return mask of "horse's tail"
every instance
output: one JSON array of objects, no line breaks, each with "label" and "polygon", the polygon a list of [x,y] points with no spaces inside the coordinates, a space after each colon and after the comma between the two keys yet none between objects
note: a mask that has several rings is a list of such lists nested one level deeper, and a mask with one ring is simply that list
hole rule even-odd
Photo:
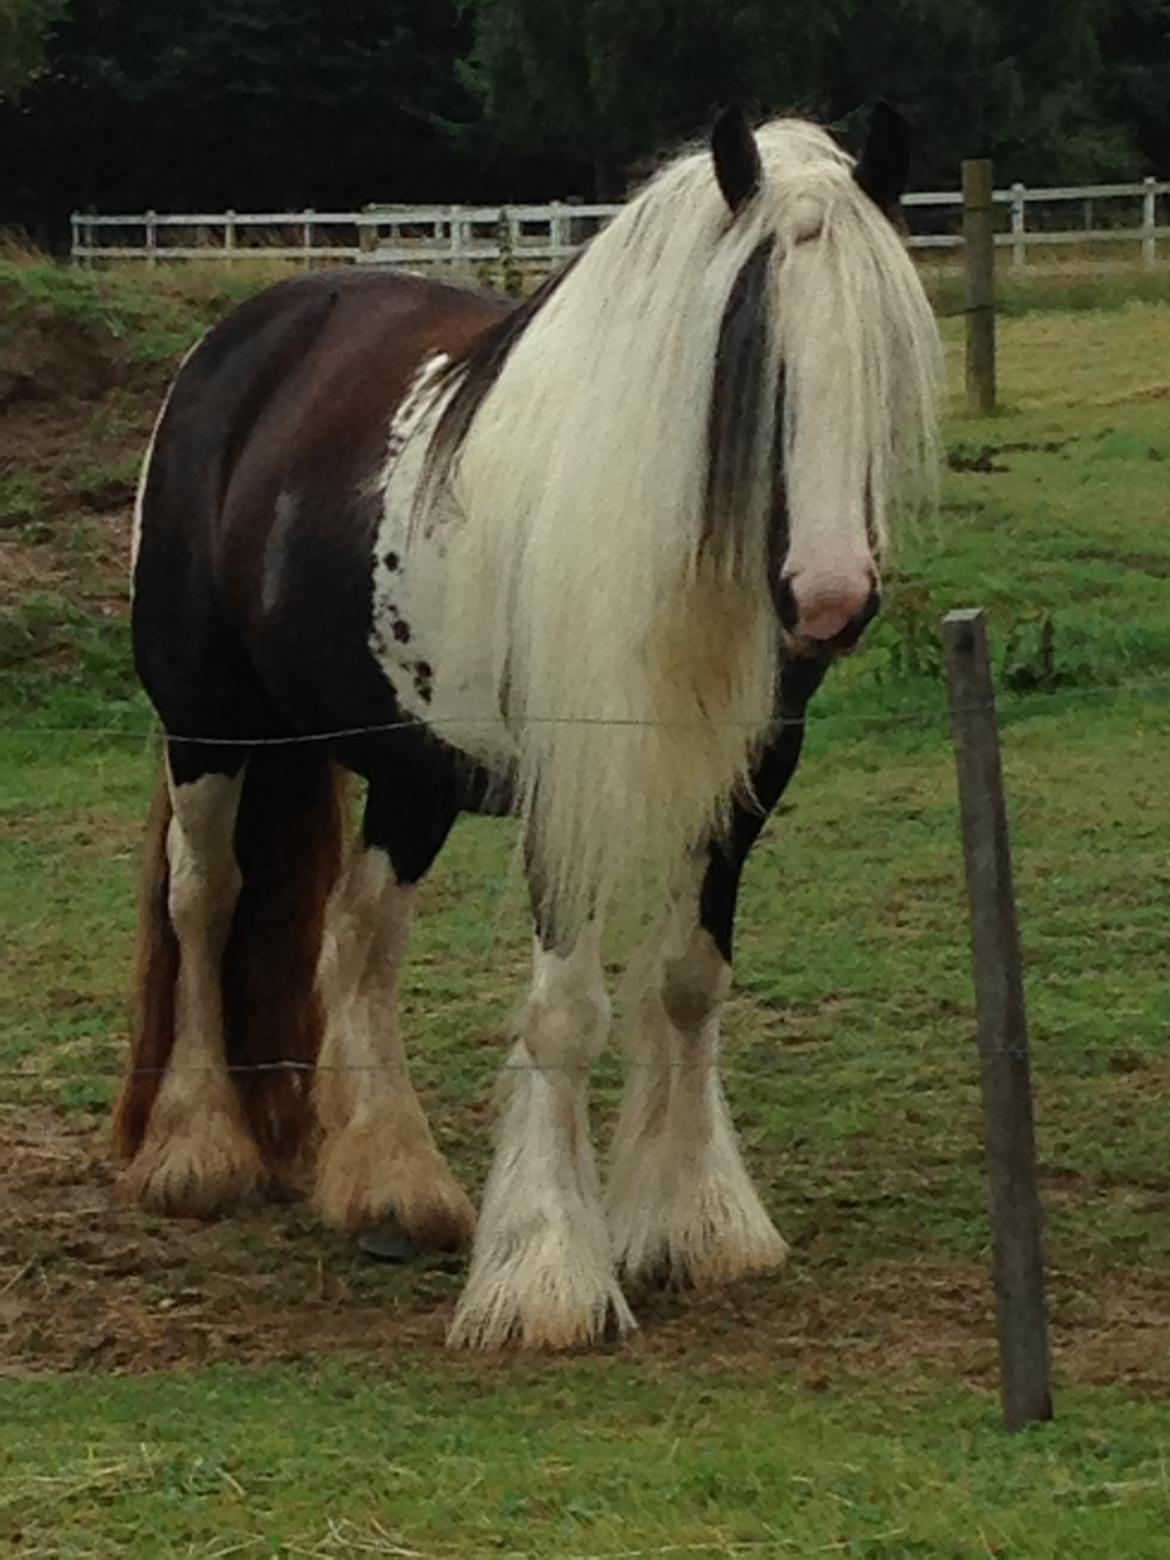
[{"label": "horse's tail", "polygon": [[131,1015],[131,1045],[128,1067],[114,1111],[114,1140],[120,1156],[131,1160],[143,1140],[152,1107],[173,1046],[175,990],[179,964],[178,944],[168,912],[169,880],[167,837],[172,812],[165,768],[160,765],[148,814],[138,889],[138,931]]},{"label": "horse's tail", "polygon": [[[343,789],[339,772],[326,756],[311,749],[278,749],[253,755],[247,767],[235,833],[235,848],[243,879],[221,968],[227,1061],[250,1129],[266,1159],[275,1167],[289,1166],[305,1143],[311,1122],[310,1087],[322,1029],[322,1014],[314,983],[326,902],[339,870],[344,830]],[[173,1045],[179,950],[169,913],[169,871],[166,845],[171,809],[165,773],[160,775],[149,816],[139,899],[139,933],[129,1069],[115,1111],[115,1140],[121,1155],[130,1159],[140,1146]]]}]

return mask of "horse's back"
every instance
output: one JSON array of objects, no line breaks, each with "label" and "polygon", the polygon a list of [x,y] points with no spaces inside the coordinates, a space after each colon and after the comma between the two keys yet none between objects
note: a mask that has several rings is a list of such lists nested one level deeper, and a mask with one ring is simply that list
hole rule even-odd
[{"label": "horse's back", "polygon": [[208,334],[179,370],[157,430],[143,483],[135,573],[134,640],[138,670],[166,725],[198,721],[267,732],[322,720],[369,719],[372,705],[386,694],[366,653],[370,610],[369,571],[390,422],[420,364],[435,352],[456,353],[507,310],[508,302],[392,272],[320,272],[281,283],[248,300]]}]

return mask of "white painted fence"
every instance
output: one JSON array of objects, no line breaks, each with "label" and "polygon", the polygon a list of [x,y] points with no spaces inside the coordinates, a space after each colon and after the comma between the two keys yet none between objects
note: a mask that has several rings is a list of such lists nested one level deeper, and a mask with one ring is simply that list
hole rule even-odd
[{"label": "white painted fence", "polygon": [[[619,210],[620,206],[554,202],[548,205],[468,206],[370,206],[359,212],[220,213],[111,215],[74,213],[71,255],[77,264],[144,259],[149,266],[161,261],[263,259],[346,262],[424,268],[436,265],[464,268],[496,264],[508,253],[524,269],[547,269],[563,260]],[[1026,265],[1030,251],[1059,245],[1136,244],[1146,265],[1158,261],[1160,241],[1170,241],[1170,224],[1159,225],[1159,202],[1170,196],[1170,183],[1148,178],[1139,183],[1063,188],[1028,188],[1018,183],[995,192],[995,203],[1005,208],[1003,228],[995,243],[1010,250],[1014,266]],[[957,230],[963,197],[959,192],[918,192],[905,196],[911,247],[924,250],[958,249],[963,241]],[[1081,220],[1053,226],[1053,217],[1072,206]]]}]

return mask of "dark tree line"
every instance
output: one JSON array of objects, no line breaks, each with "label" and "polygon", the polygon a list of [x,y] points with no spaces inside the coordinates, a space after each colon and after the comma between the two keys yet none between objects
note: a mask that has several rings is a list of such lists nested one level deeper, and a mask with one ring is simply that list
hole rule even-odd
[{"label": "dark tree line", "polygon": [[730,0],[165,0],[0,0],[0,223],[24,225],[37,237],[57,237],[70,210],[351,208],[371,200],[477,200],[616,195],[666,147],[703,129],[717,105],[737,100],[758,114],[793,109],[813,114],[850,137],[875,96],[887,96],[907,111],[917,130],[916,184],[953,185],[961,156],[992,155],[1005,178],[1047,183],[1126,177],[1170,169],[1170,0]]}]

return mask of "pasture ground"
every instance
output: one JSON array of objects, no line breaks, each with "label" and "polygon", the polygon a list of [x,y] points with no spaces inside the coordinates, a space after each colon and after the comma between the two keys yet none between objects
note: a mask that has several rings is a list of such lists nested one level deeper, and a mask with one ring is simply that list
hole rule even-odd
[{"label": "pasture ground", "polygon": [[[643,1332],[624,1349],[564,1360],[449,1358],[440,1343],[461,1274],[452,1263],[370,1267],[294,1202],[209,1227],[150,1219],[113,1196],[104,1122],[120,1058],[138,832],[154,759],[148,718],[127,671],[123,578],[131,471],[173,356],[223,304],[223,285],[196,277],[159,287],[0,265],[0,940],[0,1553],[558,1555],[1163,1556],[1170,1513],[1170,1180],[1166,1102],[1170,1092],[1170,306],[1164,292],[1016,290],[1000,336],[1005,412],[982,423],[951,417],[942,513],[898,549],[889,612],[816,702],[803,768],[748,869],[727,1045],[727,1084],[752,1167],[794,1252],[786,1272],[710,1295],[634,1296]],[[961,864],[936,623],[946,609],[975,602],[992,610],[1032,1027],[1057,1379],[1057,1423],[1009,1441],[998,1433]],[[429,881],[403,993],[415,1074],[447,1153],[470,1184],[484,1175],[502,1023],[526,976],[527,938],[505,824],[465,821]],[[624,1070],[617,1042],[598,1071],[596,1122],[604,1145]],[[955,384],[960,324],[947,324]]]}]

